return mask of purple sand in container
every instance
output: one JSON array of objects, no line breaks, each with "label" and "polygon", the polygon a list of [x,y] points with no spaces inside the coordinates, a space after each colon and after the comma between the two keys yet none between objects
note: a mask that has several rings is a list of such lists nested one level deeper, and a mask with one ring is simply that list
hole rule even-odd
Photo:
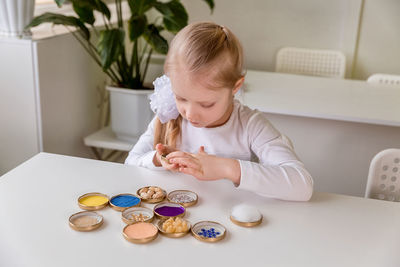
[{"label": "purple sand in container", "polygon": [[177,216],[183,213],[184,213],[184,208],[180,207],[162,206],[163,207],[156,208],[155,211],[156,212],[161,215],[164,216],[171,216],[169,217]]}]

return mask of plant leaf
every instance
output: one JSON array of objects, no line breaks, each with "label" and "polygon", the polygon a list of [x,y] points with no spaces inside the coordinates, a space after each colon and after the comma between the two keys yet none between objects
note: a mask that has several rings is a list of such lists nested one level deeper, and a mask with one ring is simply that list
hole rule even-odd
[{"label": "plant leaf", "polygon": [[109,19],[110,19],[111,15],[110,11],[107,6],[103,1],[99,0],[71,0],[73,7],[75,11],[83,22],[93,25],[95,21],[94,10],[98,11],[103,14]]},{"label": "plant leaf", "polygon": [[159,12],[165,16],[173,16],[173,13],[172,12],[166,3],[160,2],[156,2],[155,1],[154,6]]},{"label": "plant leaf", "polygon": [[139,16],[132,16],[130,20],[129,21],[129,32],[130,40],[134,41],[135,40],[143,34],[146,28],[147,24],[147,19],[145,15],[141,15]]},{"label": "plant leaf", "polygon": [[109,19],[110,21],[111,15],[110,11],[108,7],[103,1],[99,0],[95,0],[96,6],[95,10],[99,11],[100,12],[106,16],[108,20]]},{"label": "plant leaf", "polygon": [[214,6],[214,1],[212,0],[202,0],[206,2],[211,10],[211,14],[213,10],[215,5]]},{"label": "plant leaf", "polygon": [[128,4],[129,4],[132,15],[142,15],[151,8],[153,7],[153,4],[157,1],[155,0],[127,0]]},{"label": "plant leaf", "polygon": [[58,7],[60,7],[64,4],[65,0],[55,0],[56,3]]},{"label": "plant leaf", "polygon": [[107,70],[112,64],[117,61],[122,52],[124,48],[124,42],[125,32],[120,29],[111,29],[105,30],[100,31],[100,35],[97,47],[100,57],[103,68],[103,70]]},{"label": "plant leaf", "polygon": [[154,5],[157,10],[162,14],[163,14],[163,21],[166,29],[171,32],[176,33],[188,24],[188,15],[184,7],[180,2],[176,0],[172,0],[172,1],[166,3],[158,2]]},{"label": "plant leaf", "polygon": [[168,43],[160,34],[157,28],[154,24],[149,24],[151,25],[148,25],[143,35],[144,39],[150,44],[153,49],[159,53],[164,54],[168,53]]},{"label": "plant leaf", "polygon": [[54,25],[58,24],[59,25],[72,26],[80,30],[83,36],[86,40],[90,40],[90,33],[89,31],[82,21],[81,22],[78,18],[71,16],[67,16],[59,14],[48,12],[34,18],[26,28],[29,28],[37,26],[43,23],[53,23]]},{"label": "plant leaf", "polygon": [[72,1],[73,8],[77,15],[79,16],[80,20],[86,23],[93,25],[95,21],[95,19],[93,11],[93,6],[91,6],[88,2],[76,0],[74,1]]}]

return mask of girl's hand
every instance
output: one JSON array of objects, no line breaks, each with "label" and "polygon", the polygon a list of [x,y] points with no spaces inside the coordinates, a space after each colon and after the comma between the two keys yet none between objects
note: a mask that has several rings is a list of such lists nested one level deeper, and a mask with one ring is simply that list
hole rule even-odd
[{"label": "girl's hand", "polygon": [[156,145],[156,153],[153,159],[153,162],[155,166],[161,166],[165,168],[166,169],[173,171],[177,171],[178,169],[178,164],[172,163],[171,164],[165,156],[172,152],[177,151],[177,150],[169,146],[162,144],[160,144],[160,143]]},{"label": "girl's hand", "polygon": [[214,180],[227,178],[231,180],[236,184],[239,184],[240,180],[240,166],[238,161],[233,159],[217,157],[217,156],[207,154],[204,150],[204,146],[201,146],[197,154],[193,154],[180,151],[173,152],[168,154],[167,158],[169,162],[174,164],[178,164],[178,171],[184,173],[191,175],[195,177],[200,180]]}]

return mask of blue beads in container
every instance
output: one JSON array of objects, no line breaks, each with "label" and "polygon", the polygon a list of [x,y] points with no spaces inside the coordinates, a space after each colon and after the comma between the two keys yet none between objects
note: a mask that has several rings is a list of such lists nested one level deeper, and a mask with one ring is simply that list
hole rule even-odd
[{"label": "blue beads in container", "polygon": [[208,238],[215,238],[221,234],[221,233],[217,231],[217,233],[214,228],[209,228],[211,229],[207,230],[203,228],[202,227],[201,232],[198,232],[198,235]]},{"label": "blue beads in container", "polygon": [[195,224],[192,228],[192,233],[195,238],[202,241],[209,242],[216,242],[223,239],[225,236],[226,231],[225,227],[220,224],[216,222],[208,221],[203,221]]}]

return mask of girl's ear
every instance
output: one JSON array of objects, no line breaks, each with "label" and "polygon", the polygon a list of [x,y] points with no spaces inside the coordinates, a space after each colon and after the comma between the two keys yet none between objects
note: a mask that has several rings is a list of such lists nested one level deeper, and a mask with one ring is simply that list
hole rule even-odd
[{"label": "girl's ear", "polygon": [[243,85],[244,81],[244,76],[242,76],[235,84],[234,88],[233,89],[233,95],[236,94]]}]

